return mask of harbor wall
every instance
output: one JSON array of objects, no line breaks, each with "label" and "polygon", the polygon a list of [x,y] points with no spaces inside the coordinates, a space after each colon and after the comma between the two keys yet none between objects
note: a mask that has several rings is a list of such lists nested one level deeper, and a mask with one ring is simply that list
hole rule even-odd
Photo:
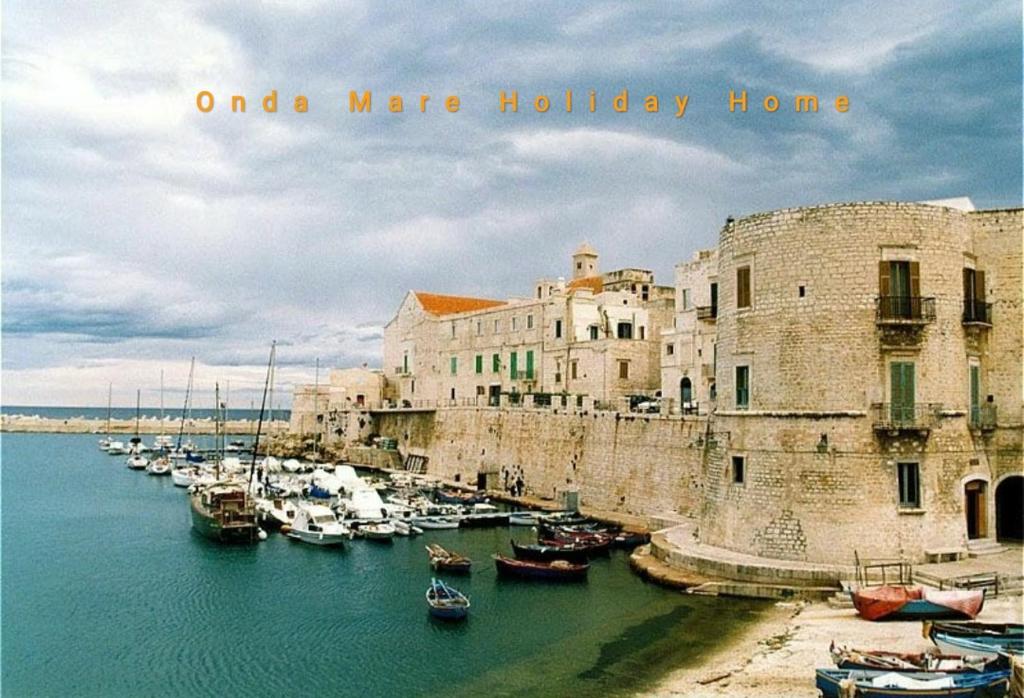
[{"label": "harbor wall", "polygon": [[[3,415],[0,419],[0,432],[23,433],[82,433],[107,434],[107,424],[105,419],[85,419],[79,418],[61,419],[16,415]],[[181,422],[177,419],[140,419],[138,428],[140,434],[154,435],[161,434],[176,436]],[[231,420],[222,424],[221,431],[226,434],[243,435],[256,434],[257,422],[253,420]],[[211,435],[215,433],[216,429],[213,419],[197,419],[188,421],[185,426],[185,433],[193,435]],[[121,436],[135,434],[136,424],[134,419],[112,420],[109,427],[109,434]],[[282,434],[288,432],[289,423],[280,419],[273,422],[263,422],[262,434]]]},{"label": "harbor wall", "polygon": [[431,411],[413,412],[399,411],[374,413],[375,427],[381,436],[397,439],[401,454],[427,456],[427,472],[473,485],[483,473],[489,489],[505,489],[521,476],[527,494],[559,500],[566,491],[578,490],[581,505],[603,510],[642,516],[669,512],[685,515],[695,514],[701,499],[701,467],[703,436],[706,424],[703,419],[586,411],[558,413],[549,410],[456,407]]}]

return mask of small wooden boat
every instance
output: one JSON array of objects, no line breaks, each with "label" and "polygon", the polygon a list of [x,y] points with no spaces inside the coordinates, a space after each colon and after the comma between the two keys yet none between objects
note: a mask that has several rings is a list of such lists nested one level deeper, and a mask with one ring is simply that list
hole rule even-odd
[{"label": "small wooden boat", "polygon": [[385,522],[373,522],[371,523],[364,523],[359,525],[358,530],[359,534],[364,538],[371,540],[385,541],[390,542],[396,532],[395,528],[391,523]]},{"label": "small wooden boat", "polygon": [[541,546],[558,547],[570,547],[576,550],[582,551],[590,558],[609,554],[611,543],[611,539],[581,538],[566,538],[561,537],[552,539],[541,538],[537,541]]},{"label": "small wooden boat", "polygon": [[548,545],[544,544],[522,544],[510,539],[510,542],[516,559],[539,561],[564,560],[580,564],[586,563],[589,558],[588,547],[571,544]]},{"label": "small wooden boat", "polygon": [[1003,654],[1024,655],[1024,627],[1019,624],[993,624],[973,623],[925,622],[923,630],[925,636],[930,638],[942,652],[975,655],[991,659],[996,658]]},{"label": "small wooden boat", "polygon": [[562,560],[547,562],[519,560],[501,555],[496,553],[493,557],[499,574],[527,578],[557,581],[582,581],[586,579],[589,564],[575,564]]},{"label": "small wooden boat", "polygon": [[921,620],[926,619],[959,618],[973,619],[982,609],[985,597],[984,590],[960,590],[940,591],[914,586],[892,586],[886,585],[850,591],[853,603],[859,615],[868,620],[875,621],[885,619]]},{"label": "small wooden boat", "polygon": [[428,516],[424,517],[416,517],[411,520],[415,525],[425,530],[446,530],[459,528],[459,521],[457,518],[442,516]]},{"label": "small wooden boat", "polygon": [[440,503],[470,505],[478,503],[485,503],[487,499],[486,496],[480,493],[465,493],[450,489],[437,489],[435,492],[435,500]]},{"label": "small wooden boat", "polygon": [[470,572],[472,561],[468,558],[461,555],[455,552],[447,550],[438,544],[430,544],[425,546],[429,556],[431,565],[436,571],[440,571],[455,573],[466,573]]},{"label": "small wooden boat", "polygon": [[447,585],[442,581],[435,578],[431,580],[431,584],[426,593],[426,597],[430,614],[437,618],[445,620],[460,620],[466,618],[470,604],[469,599],[461,592]]},{"label": "small wooden boat", "polygon": [[964,698],[987,698],[1004,695],[1008,687],[1009,671],[969,673],[921,672],[906,673],[884,670],[817,669],[816,674],[816,685],[824,698],[844,698],[851,695],[860,698],[909,698],[915,696],[942,696]]},{"label": "small wooden boat", "polygon": [[975,655],[945,654],[931,651],[920,653],[902,653],[873,650],[861,650],[838,646],[833,642],[829,649],[837,668],[848,669],[883,670],[905,672],[938,672],[953,673],[999,671],[1010,668],[1008,658],[1004,655],[992,659]]},{"label": "small wooden boat", "polygon": [[650,533],[624,532],[620,532],[613,538],[612,547],[626,549],[632,549],[650,542]]},{"label": "small wooden boat", "polygon": [[509,525],[514,526],[536,526],[538,523],[538,518],[536,513],[532,512],[514,512],[509,514]]}]

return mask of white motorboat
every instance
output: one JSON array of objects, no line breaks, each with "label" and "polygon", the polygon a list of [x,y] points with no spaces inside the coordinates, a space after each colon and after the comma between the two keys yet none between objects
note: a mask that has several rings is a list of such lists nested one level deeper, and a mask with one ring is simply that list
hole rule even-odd
[{"label": "white motorboat", "polygon": [[290,537],[308,543],[319,545],[340,545],[347,539],[351,539],[352,531],[344,524],[339,522],[333,511],[324,505],[308,504],[298,508],[293,521],[290,525],[286,533]]},{"label": "white motorboat", "polygon": [[171,474],[172,467],[169,457],[164,456],[155,459],[149,463],[147,470],[150,475],[163,476]]},{"label": "white motorboat", "polygon": [[107,453],[111,455],[124,455],[128,453],[128,450],[124,443],[120,441],[109,441],[106,450]]},{"label": "white motorboat", "polygon": [[285,460],[282,464],[282,468],[287,472],[294,473],[302,471],[303,467],[301,462],[294,458]]},{"label": "white motorboat", "polygon": [[169,452],[173,450],[174,446],[172,437],[168,435],[160,435],[155,437],[152,449],[154,451],[165,451]]},{"label": "white motorboat", "polygon": [[459,520],[453,517],[441,516],[428,516],[426,517],[417,517],[412,519],[412,523],[423,530],[438,530],[455,529],[459,528]]},{"label": "white motorboat", "polygon": [[127,459],[126,463],[128,468],[136,470],[146,470],[150,463],[148,459],[140,454],[133,454]]},{"label": "white motorboat", "polygon": [[297,513],[297,508],[293,502],[279,497],[273,498],[267,498],[257,497],[255,502],[258,520],[265,527],[271,527],[292,526]]},{"label": "white motorboat", "polygon": [[393,520],[391,523],[395,530],[395,535],[406,537],[423,534],[423,530],[406,521],[398,520]]},{"label": "white motorboat", "polygon": [[509,525],[516,526],[536,526],[538,523],[537,515],[533,512],[515,512],[509,514]]},{"label": "white motorboat", "polygon": [[367,539],[376,540],[390,540],[396,533],[396,528],[394,524],[386,522],[375,522],[361,524],[358,529],[361,536]]}]

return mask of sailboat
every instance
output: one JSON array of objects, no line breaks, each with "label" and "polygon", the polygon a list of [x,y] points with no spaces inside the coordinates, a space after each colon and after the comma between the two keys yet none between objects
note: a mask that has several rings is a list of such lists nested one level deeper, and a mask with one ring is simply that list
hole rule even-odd
[{"label": "sailboat", "polygon": [[[271,346],[262,405],[254,445],[248,483],[220,479],[220,460],[216,460],[218,480],[208,485],[195,484],[190,499],[192,527],[207,538],[219,542],[253,543],[266,537],[266,533],[257,525],[257,512],[251,495],[255,466],[267,397],[276,350],[276,341]],[[219,441],[220,407],[218,386],[216,415]]]},{"label": "sailboat", "polygon": [[127,460],[127,466],[131,469],[146,469],[149,464],[149,460],[142,455],[141,440],[139,435],[140,409],[141,390],[137,390],[136,418],[135,423],[135,435],[130,441],[131,445],[130,454],[131,454]]},{"label": "sailboat", "polygon": [[191,417],[191,402],[194,377],[195,357],[191,358],[190,369],[179,427],[179,432],[176,445],[174,449],[170,454],[170,458],[178,460],[190,460],[189,456],[195,447],[190,438],[183,443],[184,432],[186,421],[190,421]]},{"label": "sailboat", "polygon": [[160,433],[154,440],[153,450],[163,452],[163,455],[167,455],[172,449],[172,439],[170,435],[165,434],[164,386],[164,371],[161,369],[160,376]]},{"label": "sailboat", "polygon": [[106,436],[98,442],[100,450],[108,451],[112,443],[111,434],[111,411],[112,389],[112,383],[108,383],[108,399],[106,423]]}]

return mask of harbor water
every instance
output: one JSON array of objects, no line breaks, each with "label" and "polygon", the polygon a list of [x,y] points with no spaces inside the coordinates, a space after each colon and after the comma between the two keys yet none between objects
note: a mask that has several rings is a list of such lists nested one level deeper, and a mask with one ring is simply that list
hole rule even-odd
[{"label": "harbor water", "polygon": [[[509,536],[527,539],[532,529],[508,527],[432,532],[387,543],[357,540],[340,550],[299,544],[275,533],[266,541],[250,547],[221,547],[191,532],[187,495],[169,480],[126,469],[124,459],[99,452],[93,435],[4,434],[2,438],[2,689],[5,696],[237,695],[256,696],[408,696],[412,695],[573,696],[626,695],[642,689],[672,669],[696,661],[766,609],[758,602],[686,596],[643,582],[631,573],[624,552],[594,562],[587,583],[562,585],[498,579],[490,554],[509,551]],[[472,599],[469,620],[453,625],[429,618],[424,596],[431,575],[423,545],[435,541],[474,559],[472,576],[445,578]]]}]

